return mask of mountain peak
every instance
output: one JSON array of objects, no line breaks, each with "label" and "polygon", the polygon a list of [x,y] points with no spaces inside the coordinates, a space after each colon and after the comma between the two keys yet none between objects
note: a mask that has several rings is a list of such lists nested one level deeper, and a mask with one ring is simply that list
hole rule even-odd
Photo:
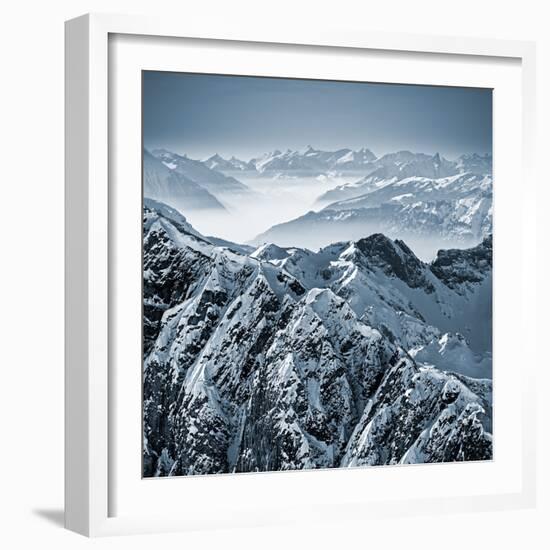
[{"label": "mountain peak", "polygon": [[272,243],[265,243],[258,247],[250,256],[257,259],[270,261],[273,260],[281,260],[286,258],[290,255],[286,249]]},{"label": "mountain peak", "polygon": [[409,257],[419,262],[412,251],[403,241],[397,240],[394,241],[382,233],[376,233],[357,241],[357,248],[365,255],[372,259],[375,258],[391,265],[403,261],[404,257]]},{"label": "mountain peak", "polygon": [[331,290],[327,288],[312,288],[307,294],[304,300],[306,304],[318,314],[322,314],[328,312],[333,306],[342,307],[346,301],[339,297]]},{"label": "mountain peak", "polygon": [[380,269],[387,275],[394,276],[400,279],[412,288],[424,287],[429,292],[434,291],[433,286],[426,278],[426,273],[427,268],[404,242],[399,240],[394,241],[379,232],[357,241],[357,247],[367,260],[367,264],[371,267],[375,267]]},{"label": "mountain peak", "polygon": [[361,239],[357,241],[357,246],[361,251],[370,255],[375,251],[379,250],[394,249],[394,242],[390,238],[385,235],[381,233],[374,233],[367,237]]},{"label": "mountain peak", "polygon": [[225,165],[227,162],[224,158],[217,153],[216,153],[211,156],[206,158],[202,161],[208,168],[212,168],[218,165]]},{"label": "mountain peak", "polygon": [[448,286],[452,288],[457,288],[464,284],[481,282],[492,269],[492,234],[483,239],[481,243],[474,247],[466,249],[450,249],[438,251],[437,257],[432,263],[430,267],[433,273]]}]

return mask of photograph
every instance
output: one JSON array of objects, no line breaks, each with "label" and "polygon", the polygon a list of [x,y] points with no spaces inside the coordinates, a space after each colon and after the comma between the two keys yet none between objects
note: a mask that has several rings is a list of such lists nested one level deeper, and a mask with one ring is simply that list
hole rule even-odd
[{"label": "photograph", "polygon": [[493,460],[493,89],[483,88],[156,71],[142,71],[142,180],[134,183],[142,189],[142,474],[143,478],[482,461]]},{"label": "photograph", "polygon": [[23,0],[5,4],[2,19],[4,172],[4,259],[3,460],[1,547],[10,550],[149,550],[153,547],[198,550],[357,550],[366,546],[388,550],[534,550],[549,547],[550,464],[550,372],[544,346],[550,327],[549,181],[545,157],[550,121],[550,34],[542,3],[528,0],[517,6],[467,0],[446,11],[437,0],[370,2],[347,0],[324,6],[312,0],[282,0],[268,6],[249,0],[192,2],[111,0],[42,2]]}]

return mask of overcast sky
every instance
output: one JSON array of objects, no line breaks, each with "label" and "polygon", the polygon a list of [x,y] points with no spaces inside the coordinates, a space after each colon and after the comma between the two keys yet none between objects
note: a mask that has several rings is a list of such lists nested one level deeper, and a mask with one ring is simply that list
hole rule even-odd
[{"label": "overcast sky", "polygon": [[275,149],[301,149],[308,145],[327,150],[368,147],[377,155],[407,149],[416,152],[439,153],[451,159],[468,152],[486,153],[492,150],[492,91],[487,89],[375,84],[309,80],[209,75],[148,71],[143,73],[143,124],[144,146],[149,149],[162,147],[195,158],[204,158],[216,153],[226,156],[234,155],[245,160]]}]

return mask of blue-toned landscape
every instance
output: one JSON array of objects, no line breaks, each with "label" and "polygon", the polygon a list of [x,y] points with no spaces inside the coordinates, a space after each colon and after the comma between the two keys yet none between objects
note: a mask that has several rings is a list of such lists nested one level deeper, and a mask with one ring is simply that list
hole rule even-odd
[{"label": "blue-toned landscape", "polygon": [[149,477],[480,460],[492,459],[492,242],[493,206],[491,90],[486,90],[146,72],[144,76],[143,117],[143,476]]}]

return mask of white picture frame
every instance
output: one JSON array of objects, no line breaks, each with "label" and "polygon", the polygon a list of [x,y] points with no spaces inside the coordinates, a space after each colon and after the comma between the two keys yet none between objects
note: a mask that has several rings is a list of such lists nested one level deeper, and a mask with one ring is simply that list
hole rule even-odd
[{"label": "white picture frame", "polygon": [[[164,487],[152,490],[152,482],[136,477],[128,483],[121,483],[116,453],[123,453],[131,438],[140,434],[122,437],[116,423],[125,422],[115,415],[121,395],[120,379],[112,374],[116,358],[113,343],[113,303],[118,299],[111,290],[117,257],[113,254],[119,217],[132,224],[132,215],[122,211],[109,184],[126,165],[110,156],[109,143],[119,130],[112,109],[117,70],[121,68],[110,60],[110,40],[114,37],[130,37],[134,44],[152,37],[206,41],[214,48],[241,47],[285,48],[286,56],[295,51],[388,52],[404,57],[420,54],[444,63],[460,59],[489,64],[513,64],[518,85],[516,102],[519,115],[516,126],[520,135],[506,146],[521,145],[521,152],[509,167],[521,180],[514,193],[521,206],[520,231],[513,232],[508,206],[515,196],[503,191],[497,202],[496,244],[498,250],[498,231],[521,250],[522,265],[534,265],[536,250],[528,235],[535,232],[534,207],[536,192],[533,174],[535,67],[534,43],[482,39],[389,34],[366,31],[362,33],[309,29],[298,32],[292,30],[261,28],[234,31],[214,23],[206,27],[189,22],[119,15],[86,15],[66,22],[66,383],[65,518],[67,528],[88,536],[157,532],[293,521],[293,510],[278,501],[262,501],[260,494],[282,487],[299,486],[306,492],[325,482],[330,500],[310,503],[301,513],[301,521],[336,519],[360,519],[363,515],[382,516],[529,507],[535,502],[535,348],[523,350],[521,371],[516,378],[522,413],[516,413],[518,425],[517,456],[512,465],[497,456],[490,467],[503,466],[486,487],[473,494],[466,485],[462,493],[415,495],[413,487],[387,499],[350,493],[362,474],[373,486],[392,483],[404,471],[395,468],[355,470],[354,477],[340,472],[299,472],[155,481]],[[193,483],[194,490],[246,495],[207,510],[206,504],[171,514],[154,514],[145,504],[153,498],[181,491],[181,482]],[[530,319],[535,319],[535,289],[519,266],[511,279],[516,285],[518,331],[525,330]],[[449,474],[448,466],[413,467],[425,483],[440,486]],[[117,491],[127,491],[122,501],[133,501],[135,505],[121,512],[112,494],[116,484]],[[496,117],[494,130],[497,143],[502,130]],[[200,67],[206,60],[195,54],[194,67]],[[141,410],[130,411],[140,422]],[[495,315],[505,309],[496,302]],[[503,264],[506,247],[501,245]],[[403,488],[411,480],[402,478]],[[140,495],[141,484],[149,484]],[[503,397],[500,410],[507,408]],[[443,71],[438,78],[445,84]],[[252,505],[243,502],[254,497]],[[497,381],[496,400],[500,397]],[[173,48],[168,42],[162,48]]]}]

